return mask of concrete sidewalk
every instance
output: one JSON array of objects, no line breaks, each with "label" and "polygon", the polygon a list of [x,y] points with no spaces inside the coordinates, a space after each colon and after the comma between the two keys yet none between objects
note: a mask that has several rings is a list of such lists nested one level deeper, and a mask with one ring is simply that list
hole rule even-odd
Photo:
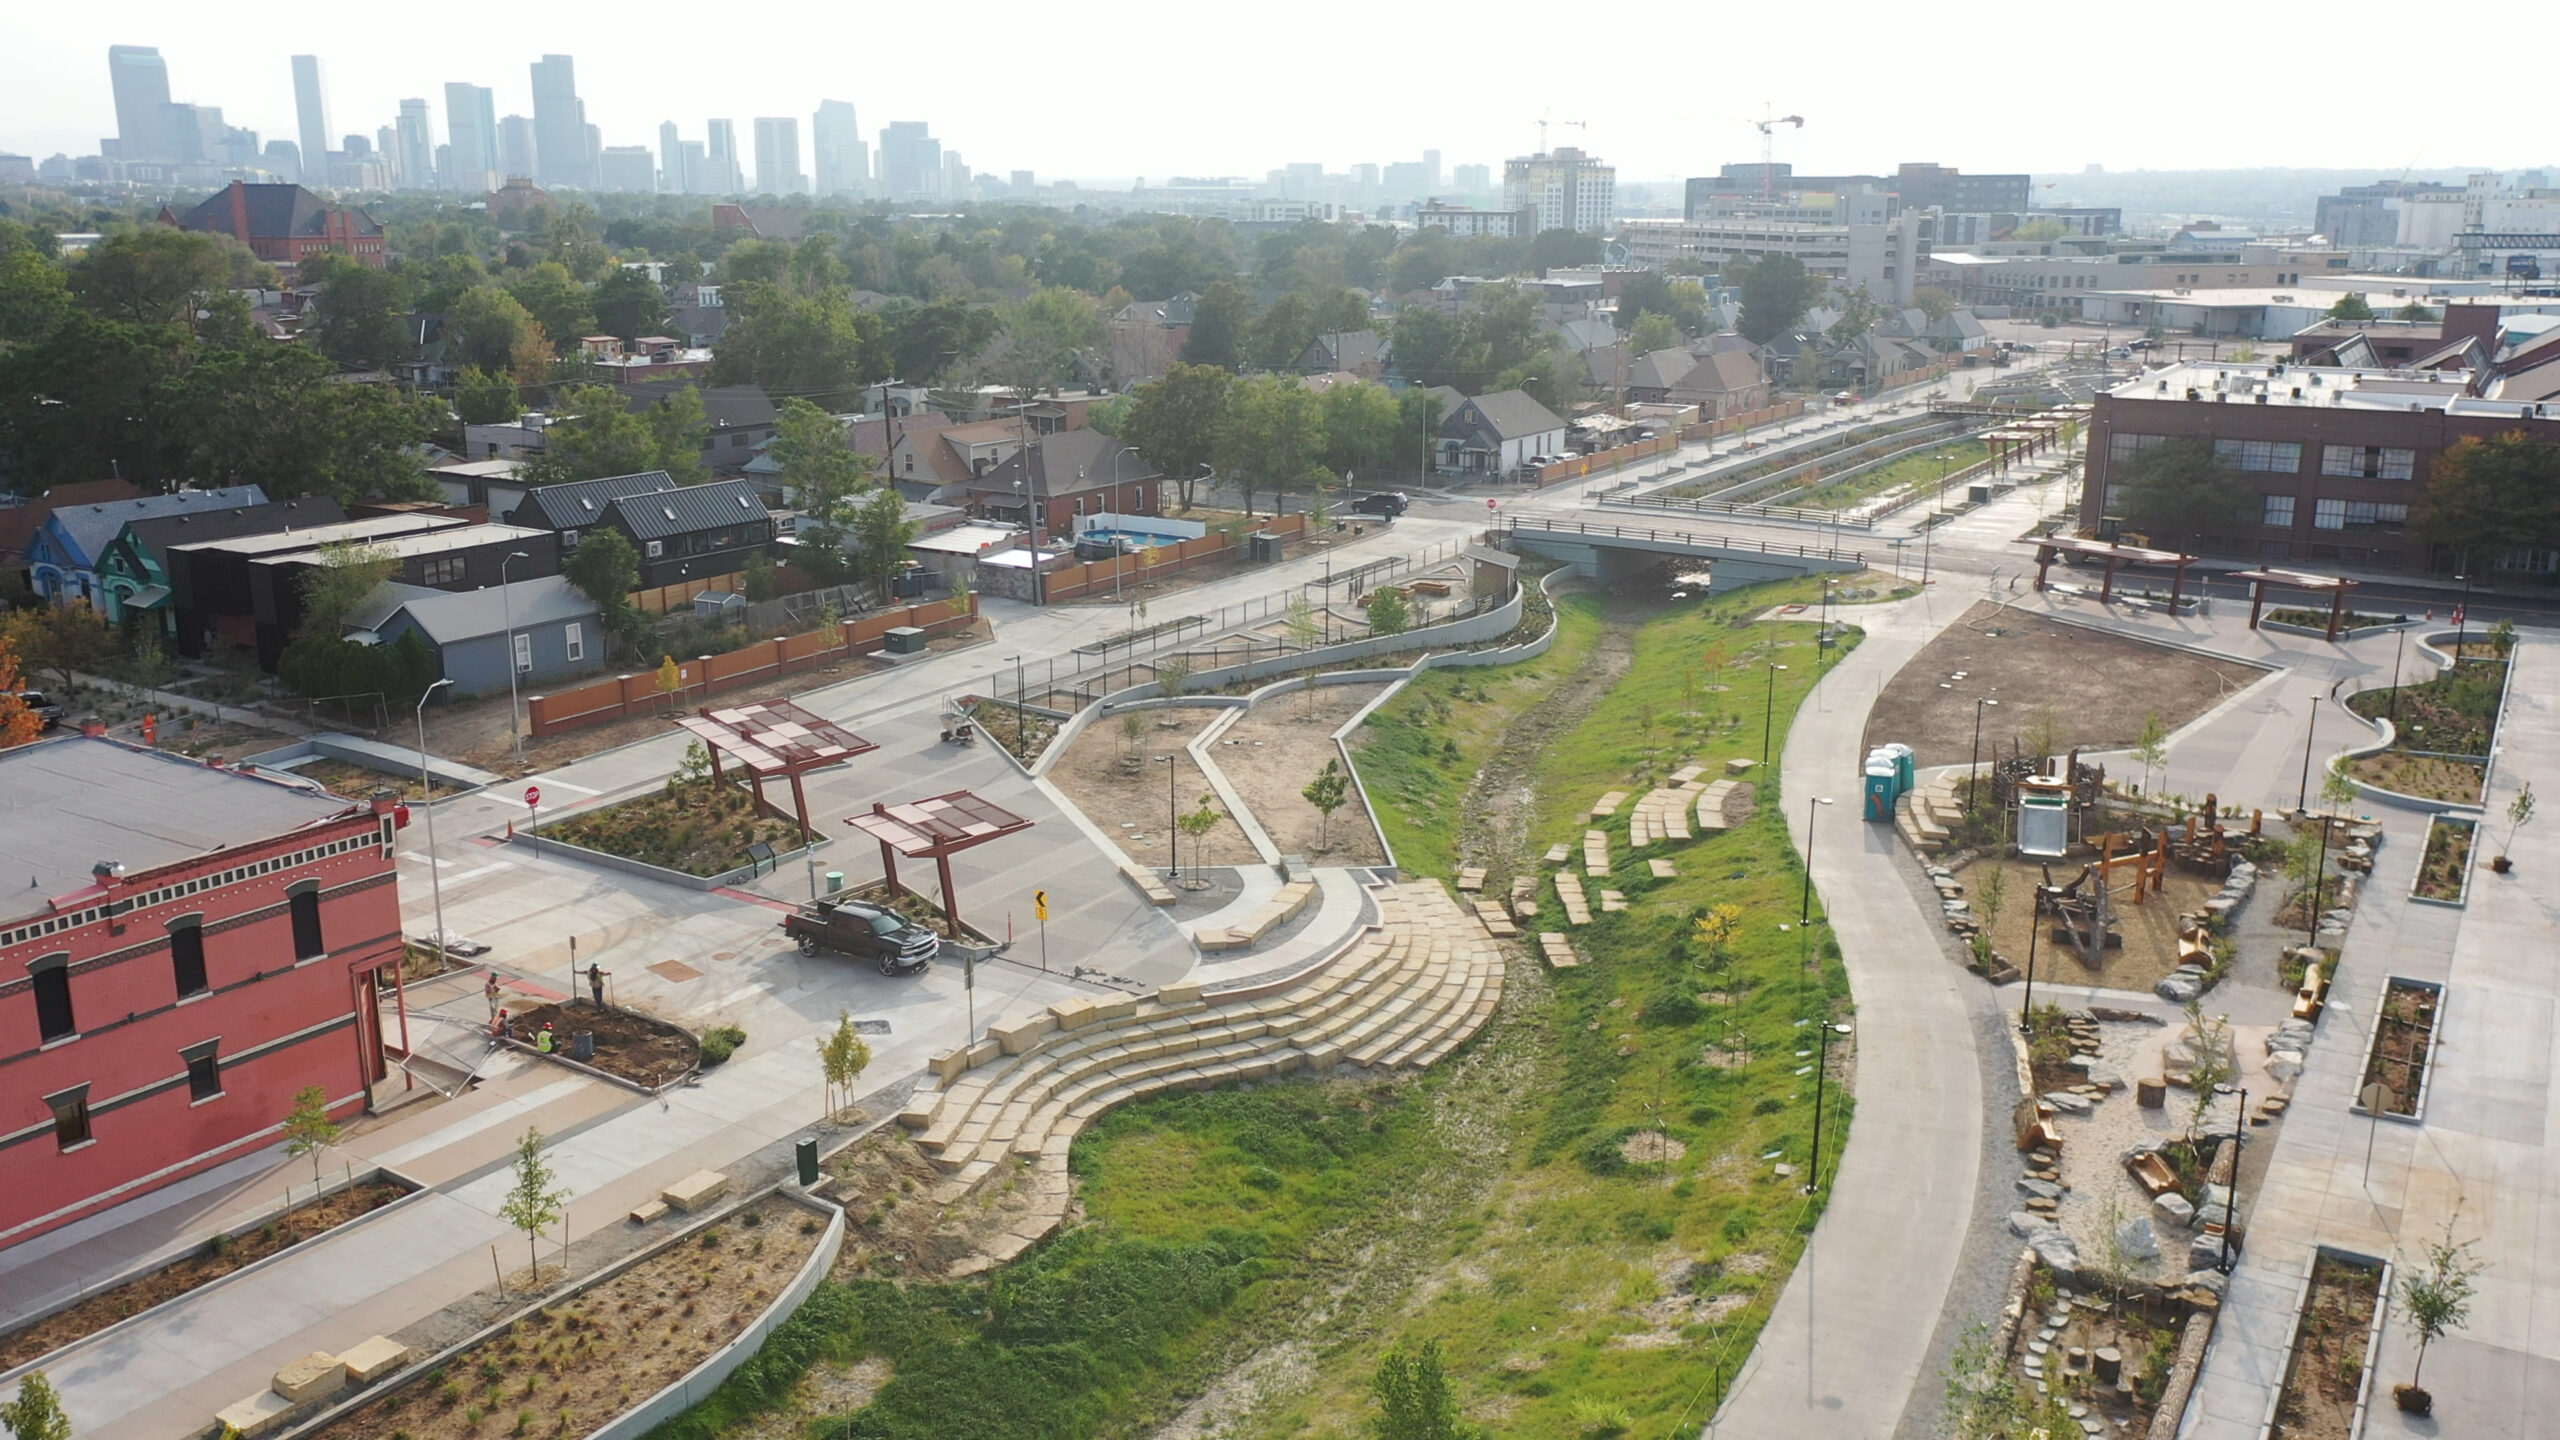
[{"label": "concrete sidewalk", "polygon": [[1813,875],[1843,952],[1856,1005],[1856,1114],[1824,1214],[1738,1380],[1706,1434],[1748,1440],[1892,1435],[1913,1393],[1965,1239],[1973,1208],[1985,1119],[1980,1070],[1961,986],[1972,981],[1940,951],[1937,918],[1924,912],[1896,869],[1909,863],[1892,828],[1860,821],[1859,779],[1866,719],[1880,685],[1971,603],[1967,596],[1934,593],[1898,604],[1860,607],[1854,616],[1866,638],[1818,684],[1794,719],[1782,761],[1782,804],[1801,853],[1810,799],[1829,795],[1836,803],[1818,809]]}]

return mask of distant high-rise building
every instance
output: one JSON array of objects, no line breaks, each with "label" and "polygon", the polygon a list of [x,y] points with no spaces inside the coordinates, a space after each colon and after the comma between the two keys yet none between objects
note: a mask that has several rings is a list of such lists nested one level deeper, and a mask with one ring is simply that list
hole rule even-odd
[{"label": "distant high-rise building", "polygon": [[444,189],[455,192],[486,194],[501,185],[498,125],[494,108],[494,93],[491,88],[453,81],[444,85],[451,164],[439,167]]},{"label": "distant high-rise building", "polygon": [[796,117],[758,117],[753,121],[756,159],[755,184],[759,191],[776,195],[800,194],[807,190],[806,180],[800,169],[799,135]]},{"label": "distant high-rise building", "polygon": [[880,132],[878,169],[879,191],[884,197],[894,200],[930,198],[937,193],[944,172],[941,143],[930,135],[927,122],[892,122]]},{"label": "distant high-rise building", "polygon": [[1615,219],[1614,168],[1574,147],[1558,147],[1553,151],[1506,161],[1503,186],[1503,204],[1506,209],[1535,211],[1535,230],[1563,229],[1595,233],[1606,229]]},{"label": "distant high-rise building", "polygon": [[972,182],[972,172],[962,159],[960,152],[948,150],[944,152],[944,169],[941,196],[954,202],[969,198]]},{"label": "distant high-rise building", "polygon": [[294,183],[303,183],[299,148],[295,142],[279,139],[266,142],[263,154],[264,167],[282,180]]},{"label": "distant high-rise building", "polygon": [[689,185],[682,146],[676,124],[672,121],[665,121],[659,128],[659,190],[668,193],[689,193]]},{"label": "distant high-rise building", "polygon": [[400,160],[398,135],[396,125],[385,125],[377,128],[372,146],[385,166],[385,185],[397,185],[403,183],[399,171]]},{"label": "distant high-rise building", "polygon": [[855,107],[847,101],[821,100],[812,122],[812,154],[815,193],[820,196],[862,196],[868,192],[870,176],[869,149],[858,128]]},{"label": "distant high-rise building", "polygon": [[194,104],[170,103],[162,105],[156,138],[151,142],[156,147],[151,159],[170,164],[189,164],[203,162],[209,158],[206,131],[219,123],[219,110],[215,109],[213,119],[209,121]]},{"label": "distant high-rise building", "polygon": [[395,127],[394,161],[398,172],[398,183],[408,189],[431,189],[435,187],[434,146],[428,102],[422,98],[402,99]]},{"label": "distant high-rise building", "polygon": [[503,178],[519,177],[529,180],[533,178],[536,168],[537,154],[535,122],[530,118],[520,115],[507,115],[500,120],[498,128],[499,169]]},{"label": "distant high-rise building", "polygon": [[565,55],[547,55],[531,65],[537,178],[542,185],[593,188],[595,182],[584,107],[576,91],[573,57]]},{"label": "distant high-rise building", "polygon": [[1424,170],[1424,186],[1427,191],[1435,191],[1440,188],[1440,180],[1442,164],[1442,153],[1436,149],[1426,149],[1421,157]]},{"label": "distant high-rise building", "polygon": [[171,97],[166,67],[156,47],[115,45],[109,47],[110,74],[118,125],[118,158],[128,162],[161,162],[172,158],[168,141],[163,136]]},{"label": "distant high-rise building", "polygon": [[308,178],[303,183],[310,185],[328,185],[328,144],[329,120],[322,63],[316,55],[296,55],[291,58],[301,155]]},{"label": "distant high-rise building", "polygon": [[717,195],[738,195],[745,189],[741,157],[735,135],[734,122],[726,119],[712,119],[707,122],[707,175],[702,193]]},{"label": "distant high-rise building", "polygon": [[1036,190],[1036,174],[1030,170],[1014,170],[1010,176],[1010,190],[1017,198],[1029,198]]},{"label": "distant high-rise building", "polygon": [[641,194],[651,193],[656,189],[655,161],[652,151],[647,146],[611,146],[603,148],[599,169],[599,188],[607,192]]},{"label": "distant high-rise building", "polygon": [[1454,188],[1459,192],[1471,195],[1489,194],[1493,189],[1491,167],[1487,165],[1459,165],[1453,171]]}]

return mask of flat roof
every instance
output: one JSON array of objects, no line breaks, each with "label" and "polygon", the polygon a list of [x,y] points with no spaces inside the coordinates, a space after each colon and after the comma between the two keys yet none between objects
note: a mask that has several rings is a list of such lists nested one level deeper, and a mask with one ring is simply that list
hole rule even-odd
[{"label": "flat roof", "polygon": [[[380,557],[407,558],[514,541],[527,542],[552,536],[550,531],[492,523],[472,524],[390,537],[365,543],[362,548],[367,554]],[[297,551],[256,557],[251,563],[266,565],[309,562],[310,557]]]},{"label": "flat roof", "polygon": [[0,887],[13,893],[13,900],[0,904],[0,922],[43,912],[48,899],[88,888],[97,862],[120,862],[132,873],[268,839],[352,813],[358,808],[342,797],[100,737],[72,735],[0,750]]},{"label": "flat roof", "polygon": [[466,517],[414,513],[400,513],[231,539],[197,542],[171,547],[178,552],[216,552],[252,556],[312,548],[331,543],[358,543],[384,537],[472,525]]},{"label": "flat roof", "polygon": [[2468,371],[2411,371],[2374,367],[2325,367],[2286,363],[2279,374],[2276,365],[2183,361],[2154,369],[2114,387],[2107,393],[2118,399],[2312,407],[2380,410],[2449,409],[2468,399]]},{"label": "flat roof", "polygon": [[910,550],[951,553],[975,556],[994,545],[1016,541],[1022,532],[1014,528],[964,524],[949,530],[919,537],[908,544]]}]

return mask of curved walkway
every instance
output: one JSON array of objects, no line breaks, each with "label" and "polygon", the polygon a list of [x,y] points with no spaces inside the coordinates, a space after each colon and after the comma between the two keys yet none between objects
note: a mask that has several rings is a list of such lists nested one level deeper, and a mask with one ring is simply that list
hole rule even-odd
[{"label": "curved walkway", "polygon": [[1896,869],[1905,862],[1891,826],[1863,824],[1859,810],[1864,726],[1880,685],[1973,602],[1962,587],[1894,605],[1861,607],[1856,616],[1866,638],[1819,683],[1793,721],[1781,764],[1781,802],[1801,853],[1810,796],[1835,800],[1821,811],[1812,869],[1843,953],[1857,1008],[1856,1118],[1832,1184],[1830,1203],[1708,1435],[1736,1440],[1794,1440],[1807,1436],[1884,1437],[1894,1433],[1920,1374],[1967,1235],[1979,1177],[1985,1116],[1975,1033],[1960,986],[1965,976],[1940,953],[1937,917],[1925,913]]}]

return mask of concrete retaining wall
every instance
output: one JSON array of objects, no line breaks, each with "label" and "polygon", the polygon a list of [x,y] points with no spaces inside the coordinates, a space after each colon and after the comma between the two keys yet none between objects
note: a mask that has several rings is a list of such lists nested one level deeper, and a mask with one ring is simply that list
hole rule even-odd
[{"label": "concrete retaining wall", "polygon": [[[755,877],[759,867],[740,867],[714,876],[703,877],[596,850],[548,837],[537,837],[528,831],[515,831],[503,843],[531,846],[539,853],[556,852],[574,860],[697,891],[710,892]],[[777,852],[771,868],[802,859],[803,855],[828,846],[832,841],[821,839],[807,849]]]}]

